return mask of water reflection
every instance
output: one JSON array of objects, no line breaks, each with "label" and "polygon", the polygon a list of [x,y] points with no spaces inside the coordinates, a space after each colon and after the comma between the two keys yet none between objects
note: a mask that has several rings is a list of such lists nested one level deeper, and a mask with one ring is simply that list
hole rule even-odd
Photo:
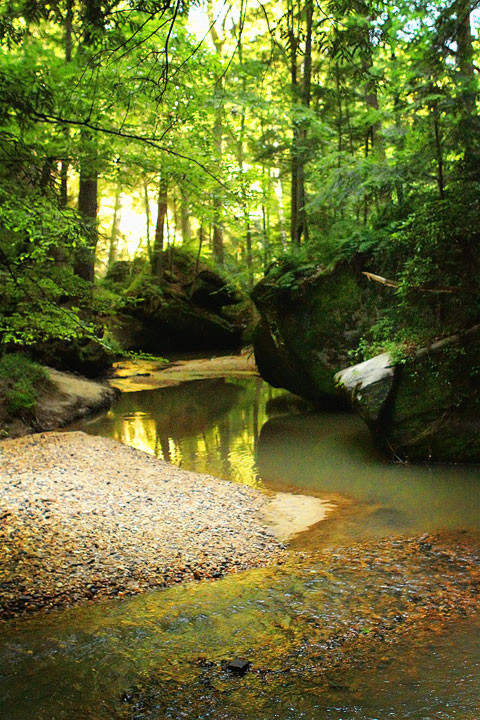
[{"label": "water reflection", "polygon": [[[264,483],[269,487],[299,490],[328,497],[337,494],[351,498],[354,502],[350,511],[316,528],[310,538],[320,541],[339,542],[403,533],[411,533],[460,528],[478,528],[480,524],[480,468],[474,466],[394,464],[386,461],[377,451],[364,425],[354,414],[329,412],[306,414],[273,418],[263,425],[257,445],[257,466]],[[287,441],[288,453],[284,450]]]},{"label": "water reflection", "polygon": [[215,379],[195,381],[164,389],[123,394],[110,413],[80,426],[88,432],[111,437],[187,469],[210,474],[253,486],[311,494],[338,502],[342,509],[312,531],[307,541],[314,544],[341,543],[346,540],[372,538],[395,534],[433,531],[444,528],[475,528],[480,526],[480,469],[476,467],[452,466],[398,465],[387,462],[376,450],[364,423],[352,413],[310,412],[306,403],[282,391],[273,389],[257,378],[238,380]]},{"label": "water reflection", "polygon": [[114,408],[105,415],[92,421],[77,426],[89,433],[108,436],[189,470],[206,473],[252,486],[260,485],[255,462],[256,444],[260,429],[268,418],[266,404],[282,393],[270,387],[257,378],[246,380],[234,380],[216,379],[193,381],[173,387],[123,394]]}]

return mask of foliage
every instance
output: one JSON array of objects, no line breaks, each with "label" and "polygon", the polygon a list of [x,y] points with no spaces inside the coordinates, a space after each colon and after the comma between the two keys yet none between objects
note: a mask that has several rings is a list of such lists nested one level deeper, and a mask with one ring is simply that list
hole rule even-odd
[{"label": "foliage", "polygon": [[[182,244],[196,260],[223,263],[223,270],[247,291],[269,270],[269,279],[283,289],[295,289],[317,272],[358,256],[368,258],[372,269],[399,283],[393,303],[374,330],[374,344],[419,342],[477,322],[478,169],[479,163],[477,95],[478,49],[471,34],[470,5],[463,0],[435,0],[426,6],[413,3],[332,2],[322,6],[273,0],[259,7],[241,4],[138,2],[11,1],[0,12],[0,271],[3,281],[0,333],[3,344],[27,346],[56,337],[66,340],[98,336],[100,321],[129,302],[146,299],[152,308],[162,302],[169,277],[154,278],[148,270],[157,254]],[[141,259],[127,287],[108,281],[104,292],[96,293],[77,276],[79,255],[102,276],[118,260]],[[145,216],[133,238],[121,223],[121,201]],[[300,196],[301,246],[292,228],[294,205]],[[89,215],[78,200],[87,185],[90,193]],[[207,21],[205,34],[194,28],[201,21]]]},{"label": "foliage", "polygon": [[38,395],[41,390],[48,387],[50,382],[48,375],[45,369],[22,354],[17,353],[3,355],[0,359],[0,395],[6,408],[9,418],[19,418],[25,422],[34,419]]}]

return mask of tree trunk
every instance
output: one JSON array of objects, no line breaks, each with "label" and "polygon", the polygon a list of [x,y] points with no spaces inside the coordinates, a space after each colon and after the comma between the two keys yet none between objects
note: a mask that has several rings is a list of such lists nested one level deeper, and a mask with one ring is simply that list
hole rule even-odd
[{"label": "tree trunk", "polygon": [[163,257],[165,233],[165,221],[167,214],[168,190],[168,184],[167,177],[162,173],[160,177],[157,206],[157,215],[154,244],[152,256],[151,269],[154,276],[161,278],[163,271]]},{"label": "tree trunk", "polygon": [[185,193],[182,192],[181,199],[181,225],[182,243],[187,246],[191,240],[190,208],[189,207],[188,198]]},{"label": "tree trunk", "polygon": [[143,180],[143,194],[144,204],[146,223],[146,233],[147,253],[150,263],[152,263],[153,253],[153,249],[151,244],[150,231],[150,225],[151,221],[150,214],[150,205],[148,191],[148,183],[145,177]]},{"label": "tree trunk", "polygon": [[434,133],[434,138],[435,150],[437,165],[437,182],[440,198],[443,200],[445,196],[444,187],[444,172],[443,167],[444,167],[442,146],[440,134],[439,117],[437,105],[435,105],[432,110]]},{"label": "tree trunk", "polygon": [[88,245],[81,246],[77,251],[74,263],[74,270],[75,274],[87,281],[93,283],[94,279],[94,275],[95,255],[98,238],[97,218],[98,200],[97,196],[98,190],[97,173],[88,166],[82,164],[80,175],[78,203],[78,210],[83,220],[87,227],[88,241]]},{"label": "tree trunk", "polygon": [[471,0],[456,0],[455,7],[456,21],[457,65],[460,76],[460,121],[461,143],[463,145],[464,165],[468,178],[478,180],[480,175],[480,171],[478,167],[479,161],[478,129],[476,125],[476,106],[477,94],[475,84],[474,51],[471,27]]},{"label": "tree trunk", "polygon": [[[72,59],[73,18],[73,0],[67,0],[65,24],[65,59],[66,63],[70,63]],[[66,156],[61,160],[60,169],[60,208],[67,208],[68,198],[68,174],[69,162]],[[63,132],[65,140],[65,146],[68,147],[69,141],[69,132],[68,128],[64,128]]]},{"label": "tree trunk", "polygon": [[[213,257],[221,267],[224,263],[223,215],[223,195],[218,185],[214,188],[213,197],[213,245],[212,249]],[[218,164],[221,165],[223,154],[223,122],[224,100],[223,75],[220,75],[215,81],[214,95],[215,117],[213,131],[213,136],[215,153]],[[210,26],[210,34],[215,47],[216,51],[220,58],[222,57],[224,40],[217,32],[215,22],[212,3],[208,3],[208,15]]]},{"label": "tree trunk", "polygon": [[118,184],[116,189],[114,211],[111,229],[109,246],[108,269],[111,269],[114,264],[117,260],[118,254],[118,238],[120,229],[122,200],[121,195],[121,186]]},{"label": "tree trunk", "polygon": [[[302,33],[299,27],[297,35],[295,31],[293,4],[290,9],[290,23],[289,36],[291,57],[290,62],[290,72],[292,92],[292,100],[294,108],[299,103],[305,108],[310,107],[311,91],[312,35],[313,19],[313,0],[308,0],[305,9],[305,29]],[[308,241],[308,228],[306,212],[305,168],[306,160],[306,150],[308,131],[308,121],[304,119],[299,120],[294,117],[292,132],[291,181],[291,241],[299,246],[303,239]],[[305,36],[305,45],[303,67],[303,77],[301,83],[298,78],[298,64],[299,38],[300,34]]]},{"label": "tree trunk", "polygon": [[[299,203],[299,128],[297,119],[294,116],[292,126],[291,176],[291,205],[290,228],[291,242],[297,244],[301,243],[298,231],[299,219],[298,215]],[[293,1],[289,9],[289,26],[290,64],[290,77],[292,100],[293,110],[298,102],[299,95],[297,59],[298,41],[295,31]]]}]

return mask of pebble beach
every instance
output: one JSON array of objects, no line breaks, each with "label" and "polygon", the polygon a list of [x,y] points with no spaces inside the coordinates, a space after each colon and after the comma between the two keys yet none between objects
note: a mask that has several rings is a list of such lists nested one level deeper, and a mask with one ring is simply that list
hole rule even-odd
[{"label": "pebble beach", "polygon": [[26,612],[104,597],[120,597],[184,581],[216,578],[226,574],[283,560],[285,549],[266,524],[263,513],[268,502],[267,496],[253,489],[204,475],[188,472],[110,439],[89,436],[81,432],[50,432],[0,442],[0,546],[3,550],[0,559],[0,617],[6,619]]}]

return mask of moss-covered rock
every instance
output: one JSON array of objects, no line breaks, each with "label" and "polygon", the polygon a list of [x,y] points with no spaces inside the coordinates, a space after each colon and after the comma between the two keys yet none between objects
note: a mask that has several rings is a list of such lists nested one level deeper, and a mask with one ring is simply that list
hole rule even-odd
[{"label": "moss-covered rock", "polygon": [[115,291],[124,296],[124,310],[111,324],[110,330],[114,338],[124,350],[140,351],[158,355],[181,351],[209,351],[223,349],[235,349],[240,346],[243,327],[242,319],[236,317],[230,306],[239,303],[242,298],[220,274],[202,265],[197,265],[195,258],[184,251],[174,248],[164,252],[162,277],[153,276],[147,266],[139,269],[135,264],[116,263],[108,279]]},{"label": "moss-covered rock", "polygon": [[58,370],[75,372],[91,379],[105,374],[117,357],[117,353],[112,349],[98,341],[87,337],[72,340],[54,339],[47,343],[38,343],[31,349],[31,353],[36,360],[42,364],[52,367]]},{"label": "moss-covered rock", "polygon": [[214,313],[199,309],[185,301],[171,301],[153,312],[145,312],[141,305],[128,313],[122,313],[116,320],[111,329],[113,336],[125,350],[139,351],[159,355],[170,352],[205,351],[224,349],[237,349],[241,344],[241,328],[232,324],[226,319]]},{"label": "moss-covered rock", "polygon": [[376,393],[377,406],[373,409],[375,393],[375,383],[367,380],[365,371],[370,361],[341,372],[336,377],[339,386],[369,426],[377,442],[394,457],[412,460],[456,462],[480,462],[480,328],[476,327],[463,334],[446,338],[416,352],[413,357],[395,366],[393,382],[385,376],[383,388],[389,392]]},{"label": "moss-covered rock", "polygon": [[337,371],[350,364],[349,353],[369,330],[377,315],[378,308],[383,299],[382,288],[372,287],[362,274],[364,259],[359,256],[351,261],[341,261],[330,271],[309,268],[308,271],[284,269],[283,274],[275,270],[255,286],[252,297],[262,318],[254,331],[255,357],[261,376],[275,387],[283,387],[294,393],[312,400],[339,403],[333,378]]}]

